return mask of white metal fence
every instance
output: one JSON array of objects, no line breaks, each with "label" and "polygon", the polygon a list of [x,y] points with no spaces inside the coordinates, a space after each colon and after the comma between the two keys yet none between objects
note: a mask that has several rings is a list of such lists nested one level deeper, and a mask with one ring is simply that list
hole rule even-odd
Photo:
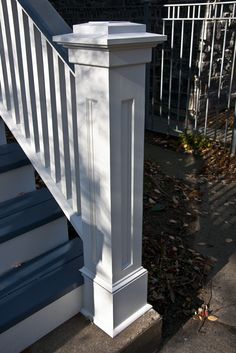
[{"label": "white metal fence", "polygon": [[101,20],[105,18],[109,20],[128,20],[146,23],[148,31],[167,34],[167,42],[163,45],[162,52],[154,49],[153,60],[147,71],[147,78],[148,82],[146,100],[147,107],[146,114],[146,127],[151,130],[167,133],[177,133],[186,129],[198,131],[225,142],[232,142],[232,129],[234,122],[233,111],[231,107],[234,103],[232,94],[236,91],[234,81],[235,75],[236,1],[215,1],[211,0],[204,2],[200,1],[179,3],[162,5],[149,1],[139,5],[128,4],[120,6],[91,7],[87,8],[64,1],[55,2],[51,0],[64,17],[71,25],[75,22],[83,22],[89,20]]},{"label": "white metal fence", "polygon": [[187,129],[200,131],[214,138],[222,139],[226,142],[231,140],[233,121],[233,116],[231,108],[232,94],[236,88],[234,83],[235,73],[236,38],[236,1],[231,1],[220,2],[172,4],[164,5],[160,21],[152,21],[155,31],[161,30],[163,34],[167,34],[168,40],[163,46],[161,56],[156,51],[151,69],[151,112],[147,122],[147,127],[153,130],[168,132],[177,132]]}]

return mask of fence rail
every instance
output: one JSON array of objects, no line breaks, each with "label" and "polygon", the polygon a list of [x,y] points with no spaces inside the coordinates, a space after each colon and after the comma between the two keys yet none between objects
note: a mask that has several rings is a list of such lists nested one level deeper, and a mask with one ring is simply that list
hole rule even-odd
[{"label": "fence rail", "polygon": [[0,65],[1,87],[1,99],[5,109],[11,113],[5,122],[11,125],[11,119],[25,139],[23,144],[30,146],[36,157],[41,163],[42,168],[47,171],[48,175],[59,189],[70,207],[76,212],[80,212],[78,151],[77,124],[75,90],[75,75],[72,70],[18,2],[14,0],[1,0],[0,5],[0,21],[1,25],[0,36],[0,51],[1,61]]}]

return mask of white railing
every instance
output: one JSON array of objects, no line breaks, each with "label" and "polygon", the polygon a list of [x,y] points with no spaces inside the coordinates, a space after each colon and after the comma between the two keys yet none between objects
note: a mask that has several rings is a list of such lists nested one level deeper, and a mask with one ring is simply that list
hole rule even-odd
[{"label": "white railing", "polygon": [[40,30],[17,0],[1,0],[0,5],[0,49],[1,63],[0,67],[1,85],[1,101],[8,114],[3,114],[3,119],[13,132],[17,129],[17,135],[21,137],[20,142],[24,150],[29,150],[34,156],[39,174],[47,174],[47,178],[57,191],[58,198],[63,200],[64,205],[69,213],[80,213],[79,169],[76,105],[75,92],[75,74],[55,48]]},{"label": "white railing", "polygon": [[80,270],[84,278],[82,312],[89,317],[102,329],[113,337],[151,308],[147,303],[147,272],[142,266],[142,208],[145,78],[145,64],[151,60],[152,47],[166,40],[165,36],[147,33],[145,25],[136,24],[128,22],[94,22],[73,27],[75,32],[54,37],[54,41],[68,49],[70,63],[75,64],[75,74],[59,54],[50,40],[46,38],[17,0],[0,0],[0,61],[1,91],[0,112],[4,120],[51,192],[65,214],[70,220],[83,240],[84,254],[84,267]]}]

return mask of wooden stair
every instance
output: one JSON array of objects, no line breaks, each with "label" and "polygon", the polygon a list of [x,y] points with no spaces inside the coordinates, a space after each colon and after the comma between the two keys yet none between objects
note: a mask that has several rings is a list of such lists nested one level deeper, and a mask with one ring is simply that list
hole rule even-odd
[{"label": "wooden stair", "polygon": [[0,147],[0,264],[0,352],[8,353],[18,353],[80,311],[82,299],[82,290],[83,278],[79,270],[83,265],[83,246],[80,237],[69,240],[67,220],[49,191],[45,188],[35,190],[34,171],[29,161],[17,143],[0,145]]}]

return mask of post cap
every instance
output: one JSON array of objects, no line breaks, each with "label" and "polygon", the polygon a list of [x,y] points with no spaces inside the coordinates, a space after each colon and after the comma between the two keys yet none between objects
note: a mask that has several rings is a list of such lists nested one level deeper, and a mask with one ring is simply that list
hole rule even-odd
[{"label": "post cap", "polygon": [[165,35],[150,33],[146,32],[146,25],[124,21],[104,21],[98,22],[90,22],[73,26],[73,33],[54,36],[52,40],[68,48],[83,47],[98,47],[109,48],[115,46],[134,46],[141,45],[145,47],[153,47],[167,39]]}]

